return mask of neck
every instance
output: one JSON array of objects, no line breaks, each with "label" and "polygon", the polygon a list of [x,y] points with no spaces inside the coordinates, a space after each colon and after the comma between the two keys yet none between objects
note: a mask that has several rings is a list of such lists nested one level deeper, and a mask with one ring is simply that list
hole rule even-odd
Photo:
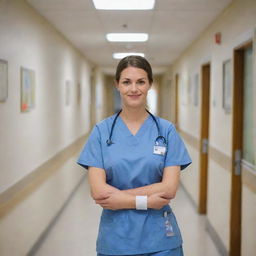
[{"label": "neck", "polygon": [[144,120],[148,115],[147,111],[146,111],[145,107],[139,108],[131,108],[123,106],[122,111],[120,114],[122,117],[124,119],[128,121],[135,121]]}]

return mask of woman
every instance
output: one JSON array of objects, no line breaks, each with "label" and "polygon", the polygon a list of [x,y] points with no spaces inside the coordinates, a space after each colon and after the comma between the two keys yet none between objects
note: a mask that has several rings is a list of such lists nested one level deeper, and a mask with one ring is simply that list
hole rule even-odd
[{"label": "woman", "polygon": [[122,104],[122,111],[102,121],[95,126],[80,156],[78,163],[89,170],[89,181],[91,189],[91,194],[96,203],[103,207],[97,242],[97,248],[98,256],[123,255],[166,256],[183,256],[181,235],[174,215],[169,205],[170,200],[175,197],[179,182],[180,171],[190,164],[191,160],[183,143],[172,124],[166,120],[154,116],[145,109],[147,94],[153,82],[151,66],[146,59],[139,56],[128,56],[121,60],[117,67],[115,79],[117,88],[120,93]]}]

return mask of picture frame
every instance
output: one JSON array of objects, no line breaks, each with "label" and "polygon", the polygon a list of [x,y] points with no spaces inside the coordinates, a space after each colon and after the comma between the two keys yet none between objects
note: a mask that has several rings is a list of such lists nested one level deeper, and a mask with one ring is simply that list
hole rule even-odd
[{"label": "picture frame", "polygon": [[193,88],[193,104],[194,106],[198,106],[199,102],[199,73],[197,73],[194,75]]},{"label": "picture frame", "polygon": [[232,94],[232,76],[231,71],[232,73],[231,59],[229,59],[223,62],[223,70],[222,89],[223,93],[222,104],[224,110],[227,114],[231,113],[231,109],[232,99],[231,100]]},{"label": "picture frame", "polygon": [[70,80],[66,80],[65,83],[65,105],[68,106],[71,104],[71,82]]},{"label": "picture frame", "polygon": [[0,59],[0,102],[5,102],[7,100],[8,96],[8,62],[5,60]]},{"label": "picture frame", "polygon": [[79,105],[81,102],[82,91],[81,82],[78,82],[77,85],[77,104]]},{"label": "picture frame", "polygon": [[35,71],[27,68],[21,67],[21,107],[21,112],[28,112],[33,109],[35,108]]}]

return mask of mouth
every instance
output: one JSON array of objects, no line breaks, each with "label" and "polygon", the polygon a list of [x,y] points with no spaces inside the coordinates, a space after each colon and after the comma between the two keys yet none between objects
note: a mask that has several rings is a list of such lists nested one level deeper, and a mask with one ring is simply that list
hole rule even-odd
[{"label": "mouth", "polygon": [[128,95],[129,98],[134,99],[138,99],[141,95],[141,94],[137,95]]}]

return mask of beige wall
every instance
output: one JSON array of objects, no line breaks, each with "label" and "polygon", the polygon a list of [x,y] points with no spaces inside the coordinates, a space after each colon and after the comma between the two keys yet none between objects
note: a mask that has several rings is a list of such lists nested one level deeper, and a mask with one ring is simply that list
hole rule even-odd
[{"label": "beige wall", "polygon": [[[81,149],[85,139],[80,140],[78,148],[66,151],[64,149],[90,131],[90,87],[92,66],[79,51],[75,48],[59,33],[40,16],[23,0],[0,1],[0,59],[8,60],[8,98],[6,102],[0,104],[0,115],[1,119],[0,132],[0,161],[1,165],[0,178],[0,255],[25,255],[31,248],[56,214],[61,208],[75,187],[83,176],[83,171],[75,164],[77,155],[70,157],[70,151],[77,154]],[[20,113],[20,66],[34,70],[36,75],[36,107],[28,113]],[[71,86],[70,95],[70,105],[65,104],[65,81],[70,81]],[[97,77],[97,84],[101,83],[101,73],[98,69],[95,73]],[[78,101],[78,82],[81,86],[81,97]],[[61,157],[53,157],[62,151]],[[60,172],[55,173],[58,168],[62,168]],[[40,166],[48,161],[46,166]],[[101,119],[101,112],[97,117]],[[55,160],[49,162],[50,158]]]},{"label": "beige wall", "polygon": [[[199,73],[199,81],[201,81],[201,66],[209,61],[211,65],[211,75],[210,80],[211,84],[210,101],[210,133],[209,135],[210,147],[216,150],[228,160],[231,156],[232,114],[225,113],[222,107],[222,65],[224,60],[231,59],[233,63],[233,49],[238,46],[253,38],[254,29],[256,28],[256,2],[253,0],[237,0],[232,3],[217,19],[176,61],[172,66],[171,71],[167,76],[171,76],[171,81],[175,81],[175,74],[180,73],[179,108],[179,125],[181,130],[194,137],[199,141],[200,131],[201,88],[199,88],[199,105],[195,106],[192,104],[189,84],[196,73]],[[230,170],[225,169],[219,165],[212,159],[209,160],[208,195],[208,210],[207,217],[210,223],[217,233],[227,250],[229,249],[230,198],[231,184],[231,175]],[[193,199],[198,205],[198,164],[199,154],[198,150],[192,149],[190,151],[194,163],[191,167],[190,174],[184,174],[182,181]],[[246,214],[243,214],[243,230],[248,230],[248,233],[253,233],[256,228],[256,213],[253,199],[253,192],[243,188],[243,206],[243,210],[249,211],[254,215],[254,219],[251,223],[246,220]],[[242,242],[242,255],[250,256],[256,249],[255,236],[249,236],[243,235]],[[222,37],[222,41],[220,45],[215,44],[214,39],[214,34],[221,31]],[[176,83],[172,83],[172,91],[175,84]]]},{"label": "beige wall", "polygon": [[[1,144],[0,148],[1,166],[0,193],[2,192],[67,146],[87,132],[90,125],[89,121],[89,100],[90,64],[78,51],[53,28],[22,0],[10,1],[2,1],[0,8],[1,25],[0,30],[1,37],[0,44],[0,58],[8,61],[9,93],[7,101],[0,104],[1,128],[0,138]],[[20,66],[35,70],[36,77],[36,98],[35,109],[28,113],[20,113]],[[68,79],[71,83],[71,98],[69,107],[65,105],[65,83]],[[82,94],[80,103],[77,102],[77,86],[80,82]]]}]

